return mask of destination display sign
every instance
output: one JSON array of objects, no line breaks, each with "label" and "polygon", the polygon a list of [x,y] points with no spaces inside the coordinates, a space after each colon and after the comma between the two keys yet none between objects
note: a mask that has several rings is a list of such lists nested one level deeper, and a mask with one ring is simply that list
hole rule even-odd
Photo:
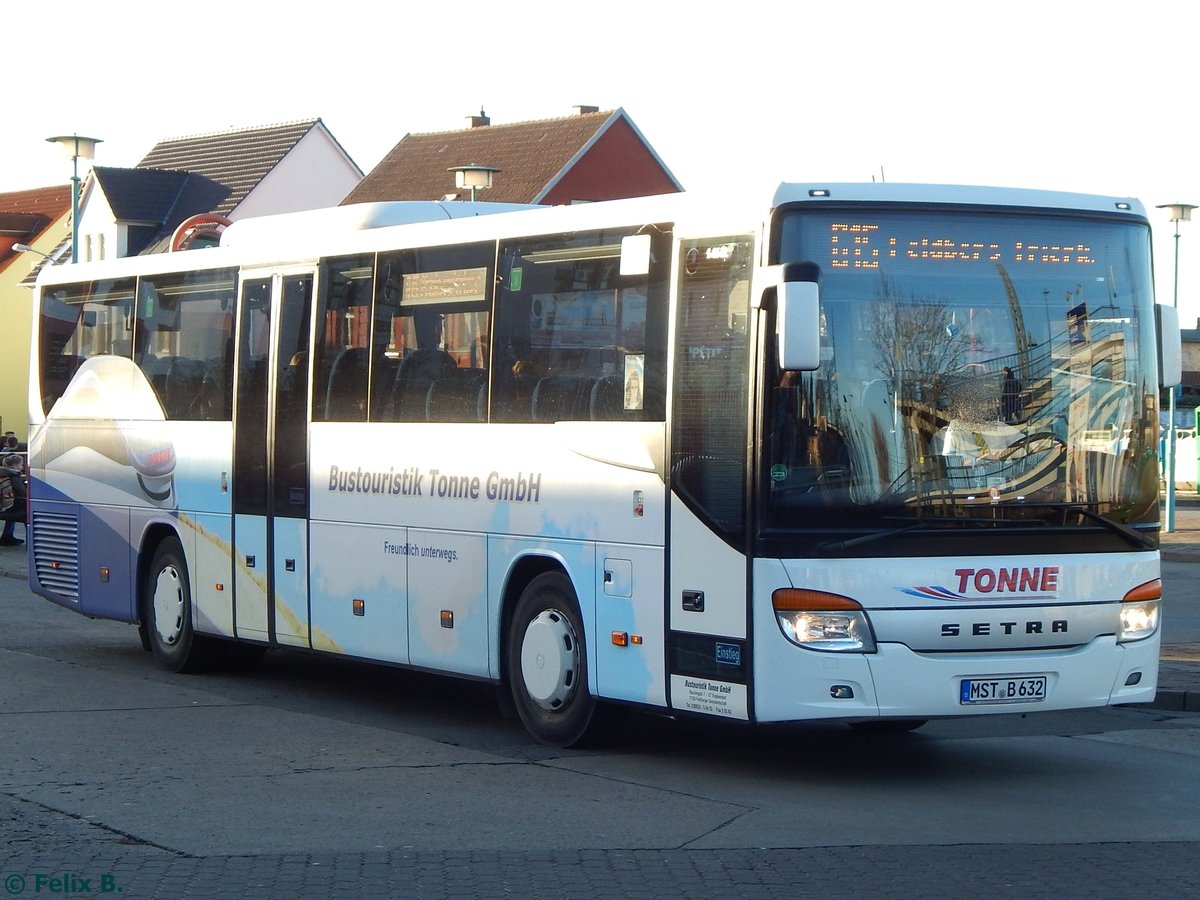
[{"label": "destination display sign", "polygon": [[[934,231],[920,226],[925,223],[913,222],[918,227],[911,231],[903,231],[898,227],[863,221],[846,220],[831,223],[829,227],[827,264],[837,270],[851,269],[877,270],[891,262],[934,266],[984,264],[1011,266],[1095,266],[1097,262],[1087,239],[1048,239],[1032,233],[1026,237],[1006,236],[980,236],[978,227],[969,228],[972,234],[955,234],[952,226]],[[1094,237],[1094,229],[1080,228],[1081,232],[1087,230]]]}]

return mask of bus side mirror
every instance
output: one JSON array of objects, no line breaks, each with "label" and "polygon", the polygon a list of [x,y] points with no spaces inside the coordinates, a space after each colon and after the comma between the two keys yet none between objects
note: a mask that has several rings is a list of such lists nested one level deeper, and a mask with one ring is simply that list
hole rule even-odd
[{"label": "bus side mirror", "polygon": [[817,369],[820,364],[820,320],[819,285],[814,281],[785,281],[777,287],[776,333],[778,366],[783,370],[810,371]]},{"label": "bus side mirror", "polygon": [[1181,337],[1177,308],[1156,303],[1155,308],[1155,318],[1158,341],[1159,375],[1159,387],[1175,387],[1182,382],[1182,360]]}]

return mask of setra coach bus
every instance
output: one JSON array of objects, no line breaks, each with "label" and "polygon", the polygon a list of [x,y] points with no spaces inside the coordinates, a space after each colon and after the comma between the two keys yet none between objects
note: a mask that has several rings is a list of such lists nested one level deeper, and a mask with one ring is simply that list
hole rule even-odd
[{"label": "setra coach bus", "polygon": [[1160,387],[1179,382],[1179,325],[1153,297],[1150,230],[1142,205],[1130,199],[1007,189],[886,184],[784,184],[755,204],[676,195],[543,209],[452,202],[367,204],[233,222],[211,249],[45,268],[38,278],[30,398],[30,584],[36,593],[88,616],[131,622],[161,665],[178,672],[254,662],[267,647],[301,648],[497,683],[536,740],[567,747],[596,737],[623,706],[768,724],[827,719],[880,730],[912,729],[930,718],[1150,702],[1156,693],[1160,632],[1158,403]]}]

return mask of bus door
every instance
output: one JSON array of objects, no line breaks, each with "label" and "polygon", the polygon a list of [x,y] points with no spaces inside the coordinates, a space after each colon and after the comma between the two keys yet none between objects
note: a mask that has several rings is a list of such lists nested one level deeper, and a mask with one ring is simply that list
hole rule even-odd
[{"label": "bus door", "polygon": [[243,278],[239,318],[233,480],[235,623],[237,637],[300,646],[309,646],[307,440],[309,363],[307,356],[314,273],[288,271]]},{"label": "bus door", "polygon": [[670,698],[672,707],[744,720],[750,716],[748,566],[744,549],[750,352],[749,329],[749,286],[754,264],[754,241],[749,234],[682,241],[671,412],[671,503],[668,601]]}]

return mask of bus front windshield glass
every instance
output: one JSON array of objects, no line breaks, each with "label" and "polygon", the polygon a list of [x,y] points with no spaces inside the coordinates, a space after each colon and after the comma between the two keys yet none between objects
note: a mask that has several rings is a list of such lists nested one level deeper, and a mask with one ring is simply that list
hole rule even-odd
[{"label": "bus front windshield glass", "polygon": [[813,372],[780,371],[767,352],[760,434],[764,524],[768,529],[903,528],[905,520],[1038,520],[1044,525],[1155,522],[1157,515],[1157,382],[1148,229],[1140,224],[1096,218],[995,214],[977,211],[825,209],[783,212],[777,260],[820,264],[822,364]]}]

